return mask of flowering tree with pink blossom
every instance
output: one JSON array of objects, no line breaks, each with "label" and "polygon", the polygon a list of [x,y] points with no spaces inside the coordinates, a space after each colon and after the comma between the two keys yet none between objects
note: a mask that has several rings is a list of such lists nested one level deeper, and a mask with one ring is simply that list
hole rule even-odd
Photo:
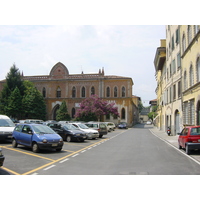
[{"label": "flowering tree with pink blossom", "polygon": [[75,116],[78,119],[76,120],[85,121],[100,121],[100,118],[101,116],[111,114],[111,115],[119,117],[118,109],[115,105],[115,103],[110,103],[100,98],[96,95],[92,95],[91,97],[87,98],[81,102],[79,111],[78,109]]}]

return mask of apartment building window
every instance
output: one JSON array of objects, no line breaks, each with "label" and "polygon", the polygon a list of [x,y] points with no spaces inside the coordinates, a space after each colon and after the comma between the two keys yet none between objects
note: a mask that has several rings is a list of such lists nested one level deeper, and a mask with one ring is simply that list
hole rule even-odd
[{"label": "apartment building window", "polygon": [[174,49],[174,36],[172,36],[172,52]]},{"label": "apartment building window", "polygon": [[194,77],[193,66],[191,64],[190,69],[190,79],[189,82],[190,80],[189,84],[190,82],[190,87],[194,85]]},{"label": "apartment building window", "polygon": [[178,46],[179,42],[179,29],[177,29],[176,32],[176,43]]},{"label": "apartment building window", "polygon": [[184,116],[184,124],[189,124],[189,120],[187,119],[189,119],[188,115],[189,117],[188,106],[188,102],[184,102],[183,112]]},{"label": "apartment building window", "polygon": [[181,81],[179,81],[178,84],[178,98],[182,97],[181,96]]},{"label": "apartment building window", "polygon": [[185,34],[183,34],[182,41],[182,53],[184,53],[186,49],[186,43]]},{"label": "apartment building window", "polygon": [[72,98],[75,98],[76,96],[76,88],[74,86],[72,89]]},{"label": "apartment building window", "polygon": [[179,52],[177,55],[177,70],[180,70],[181,66],[181,57]]},{"label": "apartment building window", "polygon": [[197,80],[197,82],[200,82],[200,58],[198,57],[197,59],[196,66]]},{"label": "apartment building window", "polygon": [[61,90],[59,86],[56,91],[56,97],[59,98],[61,97]]},{"label": "apartment building window", "polygon": [[172,62],[172,74],[175,74],[176,70],[176,65],[175,58]]},{"label": "apartment building window", "polygon": [[195,118],[194,120],[195,115],[194,102],[194,100],[191,100],[190,103],[190,125],[194,125],[195,123]]},{"label": "apartment building window", "polygon": [[191,25],[188,25],[188,45],[191,43],[192,39],[192,30]]},{"label": "apartment building window", "polygon": [[194,25],[194,33],[197,34],[199,30],[199,25]]},{"label": "apartment building window", "polygon": [[176,100],[176,84],[174,84],[173,87],[173,100]]},{"label": "apartment building window", "polygon": [[185,70],[184,75],[184,90],[188,89],[187,88],[187,74]]}]

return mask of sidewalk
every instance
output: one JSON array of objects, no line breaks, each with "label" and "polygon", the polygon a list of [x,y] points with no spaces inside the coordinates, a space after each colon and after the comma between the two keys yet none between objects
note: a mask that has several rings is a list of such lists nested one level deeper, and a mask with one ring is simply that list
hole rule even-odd
[{"label": "sidewalk", "polygon": [[[179,148],[178,145],[178,137],[179,137],[178,135],[174,136],[168,136],[166,132],[158,129],[159,128],[155,127],[152,125],[153,126],[149,126],[149,131],[154,135],[164,141],[178,149]],[[191,159],[196,162],[200,165],[200,153],[198,152],[194,152],[190,155],[187,155],[184,150],[178,150],[182,153]],[[144,127],[147,128],[147,126]]]},{"label": "sidewalk", "polygon": [[166,141],[177,148],[178,148],[178,137],[179,137],[178,135],[174,136],[170,135],[172,136],[168,136],[168,134],[164,131],[160,130],[156,127],[155,126],[151,126],[150,128],[149,126],[149,129],[152,133],[153,134],[161,139]]}]

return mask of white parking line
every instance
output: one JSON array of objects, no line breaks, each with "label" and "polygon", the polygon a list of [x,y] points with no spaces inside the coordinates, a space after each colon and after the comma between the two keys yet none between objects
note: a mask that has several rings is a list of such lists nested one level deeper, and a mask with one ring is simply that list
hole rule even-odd
[{"label": "white parking line", "polygon": [[70,159],[68,158],[66,159],[65,159],[59,162],[60,163],[62,163]]},{"label": "white parking line", "polygon": [[76,154],[71,157],[75,157],[79,155],[80,154]]},{"label": "white parking line", "polygon": [[87,150],[83,150],[83,151],[80,152],[82,153],[87,152],[85,151]]},{"label": "white parking line", "polygon": [[48,167],[43,169],[43,170],[47,170],[56,166],[57,165],[52,165]]}]

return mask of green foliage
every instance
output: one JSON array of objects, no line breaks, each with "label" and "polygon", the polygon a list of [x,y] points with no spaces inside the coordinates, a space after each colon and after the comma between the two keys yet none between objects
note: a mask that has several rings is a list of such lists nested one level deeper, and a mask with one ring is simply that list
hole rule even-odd
[{"label": "green foliage", "polygon": [[25,82],[25,93],[22,100],[22,105],[24,112],[25,117],[27,118],[40,119],[44,120],[45,118],[46,112],[46,108],[44,99],[39,91],[34,87],[32,83],[28,82]]},{"label": "green foliage", "polygon": [[59,121],[69,121],[71,118],[69,114],[68,113],[66,102],[63,100],[59,109],[57,110],[56,115],[56,120]]},{"label": "green foliage", "polygon": [[10,72],[7,74],[6,78],[6,82],[0,95],[0,112],[1,114],[5,114],[11,117],[19,119],[26,118],[34,118],[43,119],[44,121],[46,114],[46,108],[44,99],[40,92],[35,88],[33,83],[29,81],[23,81],[20,74],[19,69],[14,65],[10,68]]},{"label": "green foliage", "polygon": [[19,90],[17,86],[16,87],[11,93],[11,94],[8,99],[8,106],[6,107],[6,111],[8,114],[8,115],[13,117],[14,118],[20,118],[20,115],[22,107],[22,97]]}]

